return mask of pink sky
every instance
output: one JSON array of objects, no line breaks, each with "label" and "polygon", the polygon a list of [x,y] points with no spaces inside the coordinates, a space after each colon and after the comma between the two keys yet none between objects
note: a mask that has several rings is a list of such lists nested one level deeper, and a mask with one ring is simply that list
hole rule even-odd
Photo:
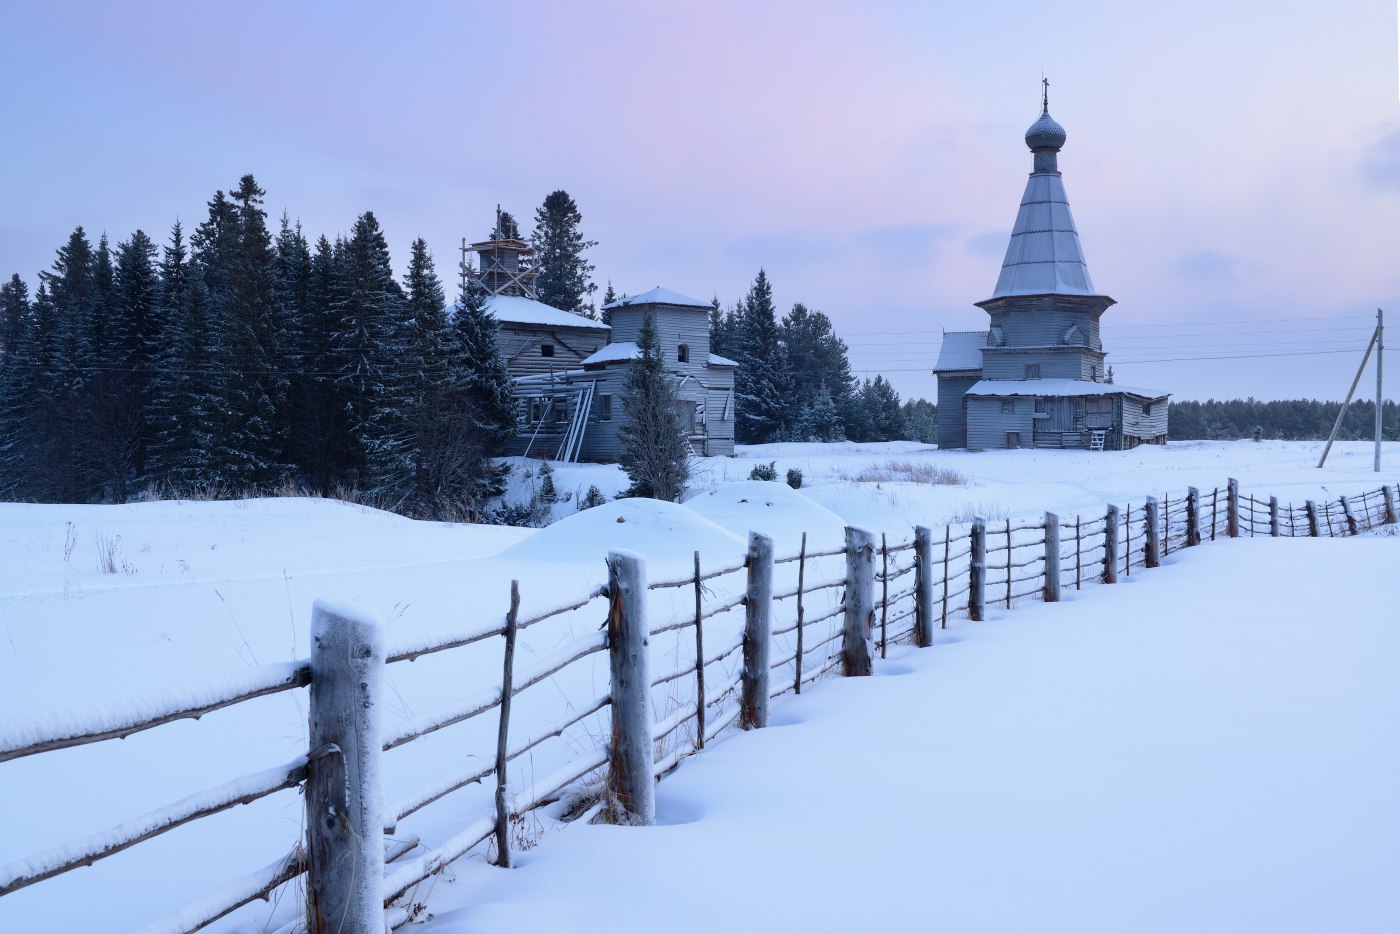
[{"label": "pink sky", "polygon": [[[269,212],[291,211],[312,233],[346,231],[361,210],[376,211],[402,264],[411,238],[425,236],[450,279],[460,238],[485,235],[498,202],[527,223],[547,193],[563,187],[579,202],[599,281],[633,293],[658,285],[732,304],[764,266],[783,309],[798,300],[830,314],[865,374],[885,371],[905,396],[934,395],[931,367],[942,329],[975,329],[986,316],[971,303],[989,297],[1030,163],[1021,135],[1038,114],[1041,70],[1051,79],[1051,112],[1069,131],[1060,163],[1095,285],[1120,302],[1105,315],[1105,341],[1120,382],[1170,389],[1178,398],[1342,396],[1377,306],[1386,307],[1400,336],[1400,116],[1394,3],[1005,3],[420,3],[186,4],[7,3],[0,17],[0,77],[10,92],[0,203],[0,271],[34,279],[75,224],[122,239],[139,226],[162,242],[174,217],[197,224],[211,195],[251,170],[268,191]],[[1132,362],[1168,358],[1323,350],[1345,353],[1235,361]]]}]

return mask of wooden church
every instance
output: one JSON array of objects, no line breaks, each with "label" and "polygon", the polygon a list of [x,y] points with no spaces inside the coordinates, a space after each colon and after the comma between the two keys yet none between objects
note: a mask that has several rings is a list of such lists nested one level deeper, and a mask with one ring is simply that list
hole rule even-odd
[{"label": "wooden church", "polygon": [[992,298],[976,303],[990,318],[986,331],[945,332],[934,372],[938,380],[938,446],[975,449],[1033,447],[1123,450],[1145,443],[1165,444],[1168,424],[1168,392],[1108,384],[1099,324],[1101,316],[1115,301],[1093,288],[1056,160],[1068,134],[1048,113],[1048,99],[1043,99],[1042,114],[1024,136],[1034,162]]},{"label": "wooden church", "polygon": [[[606,305],[612,326],[543,304],[536,299],[532,246],[524,240],[499,234],[494,239],[463,246],[462,274],[475,276],[488,293],[486,308],[498,325],[498,342],[512,380],[518,432],[506,453],[562,461],[616,461],[620,451],[619,429],[627,422],[623,393],[629,363],[641,354],[635,341],[645,315],[651,314],[667,369],[675,381],[680,417],[694,454],[702,456],[734,454],[734,361],[709,353],[709,312],[712,304],[661,288]],[[477,254],[476,270],[465,261],[468,253]]]}]

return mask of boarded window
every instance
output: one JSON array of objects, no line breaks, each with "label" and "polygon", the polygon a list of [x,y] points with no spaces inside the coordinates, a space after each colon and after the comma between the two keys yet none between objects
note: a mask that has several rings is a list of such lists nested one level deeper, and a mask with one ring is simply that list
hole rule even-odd
[{"label": "boarded window", "polygon": [[1151,402],[1144,402],[1142,406],[1143,415],[1147,416],[1151,414],[1152,404]]},{"label": "boarded window", "polygon": [[610,421],[612,418],[612,396],[603,394],[600,398],[600,413],[599,417],[601,421]]},{"label": "boarded window", "polygon": [[1040,369],[1040,365],[1037,363],[1033,364],[1024,364],[1024,378],[1029,379],[1037,379],[1041,378]]},{"label": "boarded window", "polygon": [[1011,399],[1005,399],[1001,401],[1001,414],[1015,414],[1015,402]]},{"label": "boarded window", "polygon": [[553,344],[542,344],[540,348],[542,357],[554,357],[555,353],[555,348]]},{"label": "boarded window", "polygon": [[677,349],[676,359],[678,363],[685,363],[689,362],[689,349],[687,344],[680,344]]},{"label": "boarded window", "polygon": [[1016,432],[1007,432],[1007,448],[1012,449],[1016,449],[1020,447],[1020,432]]}]

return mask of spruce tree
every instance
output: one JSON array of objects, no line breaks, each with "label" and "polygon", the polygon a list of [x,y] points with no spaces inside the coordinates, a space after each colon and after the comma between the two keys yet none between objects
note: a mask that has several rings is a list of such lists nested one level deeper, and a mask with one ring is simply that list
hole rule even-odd
[{"label": "spruce tree", "polygon": [[764,270],[760,270],[744,301],[730,347],[739,366],[735,375],[735,422],[736,442],[753,444],[771,441],[782,427],[785,402],[782,380],[785,363],[779,337],[771,286]]},{"label": "spruce tree", "polygon": [[34,312],[40,344],[35,402],[33,480],[36,499],[57,502],[87,502],[93,491],[88,468],[91,462],[88,451],[82,443],[88,402],[87,385],[94,370],[92,340],[95,323],[100,320],[94,253],[82,227],[78,227],[59,251],[51,272],[40,273],[47,290],[36,298]]},{"label": "spruce tree", "polygon": [[789,440],[841,440],[841,413],[849,409],[854,386],[845,344],[835,334],[829,318],[819,311],[811,311],[798,302],[781,321],[778,330],[785,366],[781,381],[783,388],[782,424],[778,432],[779,436]]},{"label": "spruce tree", "polygon": [[595,267],[584,259],[584,252],[597,244],[585,239],[578,229],[582,219],[575,201],[564,190],[556,190],[547,196],[535,215],[535,229],[532,237],[535,248],[536,287],[538,300],[553,307],[591,318],[595,316],[595,310],[588,297],[597,289],[589,278]]},{"label": "spruce tree", "polygon": [[221,303],[224,327],[223,346],[228,369],[230,418],[226,422],[224,479],[237,488],[267,489],[286,475],[286,404],[289,376],[283,341],[286,319],[275,292],[275,252],[262,205],[265,194],[252,175],[245,175],[231,196],[235,227],[234,245],[224,273],[226,281]]},{"label": "spruce tree", "polygon": [[[155,261],[156,248],[144,231],[136,230],[128,241],[119,243],[113,280],[103,316],[110,320],[105,329],[104,348],[97,358],[105,365],[90,383],[91,413],[87,433],[97,455],[95,465],[106,495],[118,503],[130,497],[132,484],[144,474],[149,431],[153,353],[159,345],[156,330],[161,287]],[[103,293],[102,275],[98,273],[99,295]],[[103,266],[99,247],[99,272]]]},{"label": "spruce tree", "polygon": [[21,328],[29,311],[29,301],[28,286],[16,272],[7,282],[0,284],[0,354],[7,354],[16,348]]},{"label": "spruce tree", "polygon": [[203,272],[188,253],[181,223],[177,221],[172,228],[169,244],[164,248],[160,265],[161,292],[157,313],[157,347],[152,354],[150,438],[146,477],[175,496],[208,492],[219,472],[218,456],[227,395],[219,328],[215,323]]},{"label": "spruce tree", "polygon": [[332,343],[336,356],[334,371],[341,401],[345,408],[358,478],[365,491],[389,509],[401,506],[412,493],[412,457],[407,439],[410,402],[413,338],[406,303],[393,275],[387,243],[373,212],[366,212],[357,219],[346,249],[334,306],[337,319]]},{"label": "spruce tree", "polygon": [[486,310],[486,294],[478,279],[469,275],[465,280],[452,319],[451,359],[447,378],[458,396],[463,419],[457,429],[460,444],[456,445],[452,471],[443,484],[448,495],[470,517],[481,519],[487,515],[487,502],[502,492],[504,472],[492,465],[490,458],[498,456],[516,433],[516,418],[511,394],[512,382],[497,343],[497,325]]},{"label": "spruce tree", "polygon": [[0,498],[21,499],[28,495],[32,456],[31,419],[37,369],[36,350],[33,337],[33,324],[27,286],[16,273],[8,282],[0,286],[0,323],[3,327],[3,354],[0,358]]},{"label": "spruce tree", "polygon": [[607,285],[607,288],[602,300],[602,305],[599,311],[599,320],[604,324],[610,325],[611,321],[611,310],[609,306],[618,300],[619,296],[615,291],[610,280]]},{"label": "spruce tree", "polygon": [[690,475],[690,449],[678,409],[679,402],[673,377],[664,369],[659,339],[651,315],[646,313],[636,341],[641,355],[631,362],[623,391],[624,422],[619,431],[622,448],[619,461],[632,483],[626,495],[676,501],[684,491]]},{"label": "spruce tree", "polygon": [[518,224],[512,214],[498,209],[496,223],[488,238],[492,240],[520,240],[520,233]]}]

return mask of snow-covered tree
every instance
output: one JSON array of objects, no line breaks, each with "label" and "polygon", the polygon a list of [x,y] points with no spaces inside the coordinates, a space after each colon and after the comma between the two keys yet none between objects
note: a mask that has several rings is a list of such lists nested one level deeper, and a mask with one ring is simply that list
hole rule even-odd
[{"label": "snow-covered tree", "polygon": [[596,317],[590,297],[597,287],[590,278],[595,267],[584,258],[584,252],[596,245],[595,241],[586,240],[579,230],[582,217],[572,197],[562,190],[556,190],[547,196],[535,215],[535,228],[532,238],[535,248],[536,290],[538,300],[545,304],[589,318]]},{"label": "snow-covered tree", "polygon": [[660,342],[650,313],[644,316],[637,342],[641,355],[630,364],[622,399],[626,419],[619,431],[622,447],[620,462],[632,483],[626,494],[675,502],[684,490],[690,475],[690,449],[680,417],[674,377],[666,372],[662,361]]},{"label": "snow-covered tree", "polygon": [[739,366],[735,375],[735,439],[741,443],[763,443],[771,440],[782,427],[785,400],[783,382],[785,362],[780,342],[771,286],[764,270],[760,270],[743,303],[729,348]]}]

